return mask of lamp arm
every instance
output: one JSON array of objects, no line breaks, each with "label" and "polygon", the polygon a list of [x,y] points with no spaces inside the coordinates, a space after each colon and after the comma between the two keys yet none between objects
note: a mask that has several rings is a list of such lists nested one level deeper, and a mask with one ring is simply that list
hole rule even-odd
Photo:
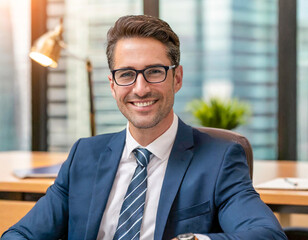
[{"label": "lamp arm", "polygon": [[89,98],[90,110],[90,115],[89,113],[91,128],[91,135],[93,136],[97,135],[96,134],[95,113],[94,102],[93,85],[92,74],[93,69],[92,64],[89,58],[82,58],[74,54],[67,50],[67,45],[64,41],[60,40],[59,43],[60,47],[66,50],[68,56],[78,60],[82,61],[86,63],[86,67],[88,80]]},{"label": "lamp arm", "polygon": [[86,65],[88,76],[89,95],[90,109],[90,115],[91,131],[91,135],[94,136],[96,135],[96,131],[95,116],[94,99],[93,89],[92,72],[93,69],[91,61],[88,59],[86,59]]},{"label": "lamp arm", "polygon": [[61,49],[65,49],[68,57],[70,57],[86,63],[86,66],[88,81],[89,96],[90,112],[91,134],[93,137],[96,133],[95,126],[95,117],[94,98],[93,93],[92,70],[92,66],[91,62],[88,58],[84,58],[80,57],[69,51],[67,45],[63,40],[62,36],[63,30],[63,20],[61,17],[60,21],[60,25],[53,30],[46,33],[41,36],[31,48],[30,57],[45,67],[49,66],[53,68],[57,67],[59,56],[60,58]]},{"label": "lamp arm", "polygon": [[67,45],[63,40],[59,40],[58,42],[59,46],[63,49],[65,49],[67,56],[68,56],[75,59],[85,62],[89,61],[88,60],[88,58],[83,58],[69,51]]}]

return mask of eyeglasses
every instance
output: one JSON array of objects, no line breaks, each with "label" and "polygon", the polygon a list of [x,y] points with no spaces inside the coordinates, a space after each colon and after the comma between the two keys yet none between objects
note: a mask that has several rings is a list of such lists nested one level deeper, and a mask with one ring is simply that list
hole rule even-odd
[{"label": "eyeglasses", "polygon": [[136,81],[138,74],[141,73],[146,81],[150,83],[159,83],[165,81],[167,74],[168,70],[176,67],[176,65],[171,65],[173,66],[151,66],[146,68],[142,70],[137,70],[130,68],[126,68],[118,69],[111,71],[114,80],[117,85],[122,86],[128,86],[134,84]]}]

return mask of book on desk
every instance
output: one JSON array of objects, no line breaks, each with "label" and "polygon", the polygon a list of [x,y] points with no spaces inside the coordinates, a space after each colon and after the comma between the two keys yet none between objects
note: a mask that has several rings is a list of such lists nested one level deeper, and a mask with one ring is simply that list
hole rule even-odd
[{"label": "book on desk", "polygon": [[24,179],[25,178],[53,178],[57,177],[57,176],[62,164],[57,164],[53,165],[44,167],[40,167],[24,169],[17,169],[13,170],[13,173],[16,177]]},{"label": "book on desk", "polygon": [[276,178],[257,185],[256,184],[255,188],[260,189],[287,190],[308,190],[308,178],[293,178],[290,177],[286,178]]}]

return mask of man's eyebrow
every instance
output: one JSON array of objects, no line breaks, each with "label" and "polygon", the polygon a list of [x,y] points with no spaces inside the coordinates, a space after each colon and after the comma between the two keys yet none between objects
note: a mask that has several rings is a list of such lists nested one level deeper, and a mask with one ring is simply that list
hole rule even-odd
[{"label": "man's eyebrow", "polygon": [[154,64],[146,65],[145,68],[149,67],[160,66],[164,66],[164,64],[158,63],[156,64]]},{"label": "man's eyebrow", "polygon": [[[160,63],[156,63],[158,64],[153,64],[145,65],[144,68],[141,69],[144,69],[150,67],[160,66],[164,66],[164,64]],[[140,70],[135,68],[136,67],[130,66],[122,66],[124,67],[115,68],[118,69],[129,69]]]},{"label": "man's eyebrow", "polygon": [[117,69],[136,69],[134,67],[130,66],[121,66],[123,67],[114,68]]}]

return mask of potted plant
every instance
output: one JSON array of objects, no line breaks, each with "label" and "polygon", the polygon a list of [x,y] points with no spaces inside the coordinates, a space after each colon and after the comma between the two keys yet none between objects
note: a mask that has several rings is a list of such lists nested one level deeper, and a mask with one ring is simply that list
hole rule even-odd
[{"label": "potted plant", "polygon": [[203,100],[194,100],[188,104],[188,110],[191,112],[200,125],[208,127],[221,128],[230,130],[235,128],[238,126],[246,123],[250,114],[250,108],[248,104],[240,101],[236,99],[222,100],[218,98],[212,97],[207,103]]}]

